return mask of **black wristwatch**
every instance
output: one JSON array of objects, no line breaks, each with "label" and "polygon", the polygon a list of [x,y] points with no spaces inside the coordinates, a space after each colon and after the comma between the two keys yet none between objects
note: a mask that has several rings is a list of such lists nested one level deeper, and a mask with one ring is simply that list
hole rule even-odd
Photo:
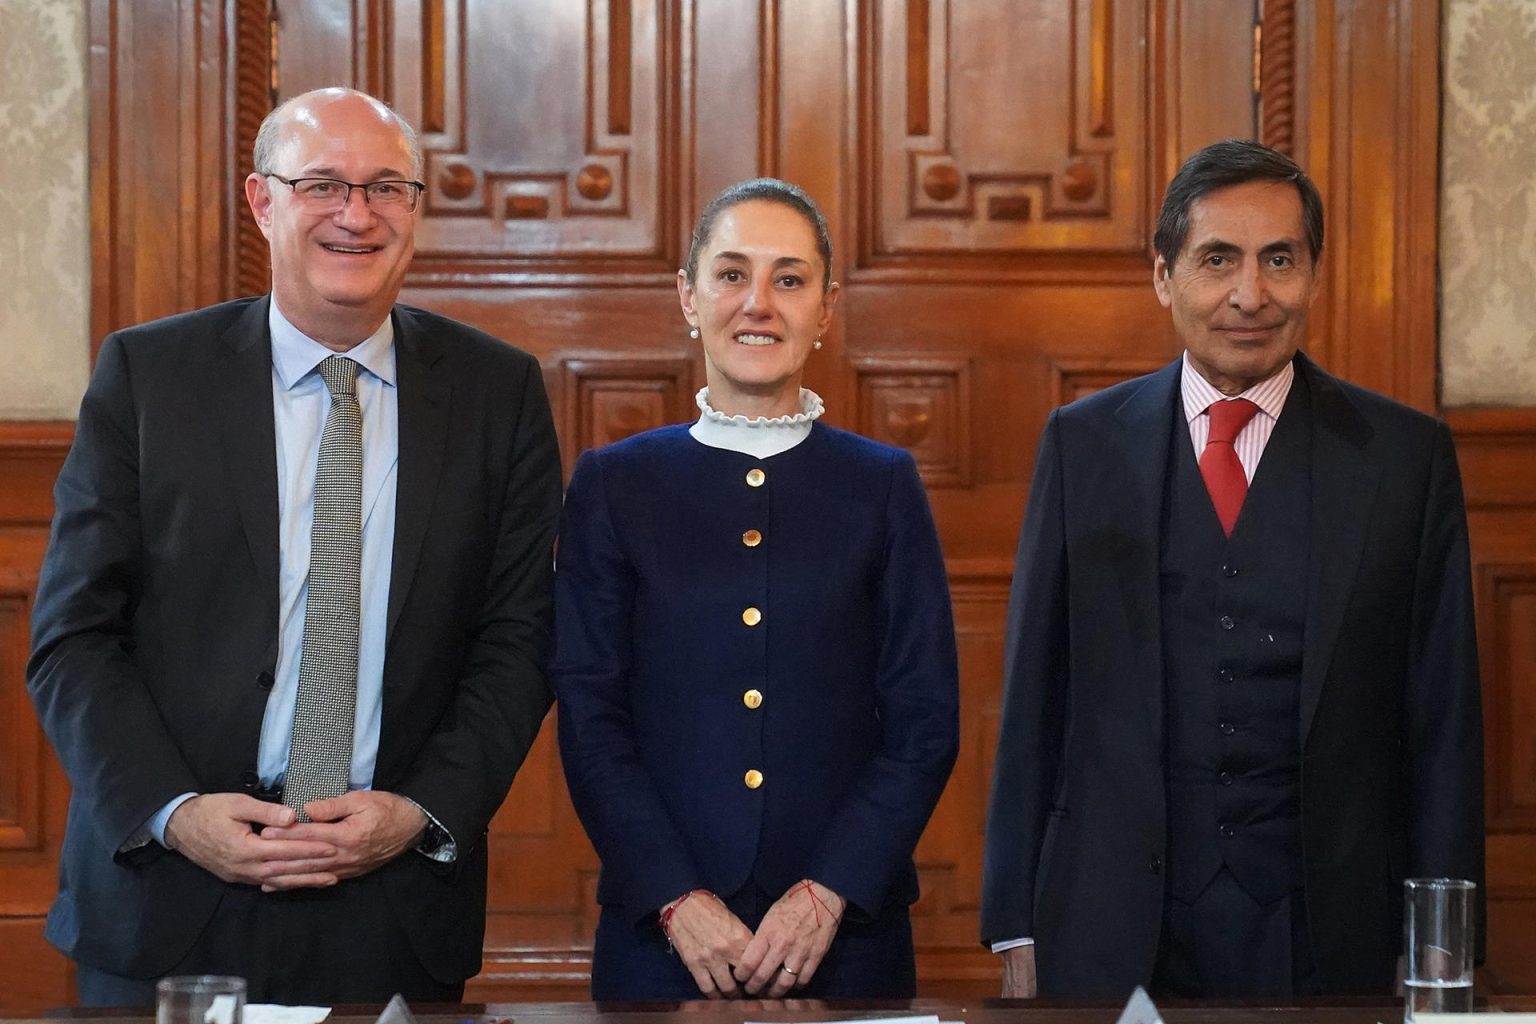
[{"label": "black wristwatch", "polygon": [[416,846],[416,850],[427,855],[435,854],[443,847],[452,842],[452,838],[448,831],[435,821],[431,816],[427,815],[426,825]]}]

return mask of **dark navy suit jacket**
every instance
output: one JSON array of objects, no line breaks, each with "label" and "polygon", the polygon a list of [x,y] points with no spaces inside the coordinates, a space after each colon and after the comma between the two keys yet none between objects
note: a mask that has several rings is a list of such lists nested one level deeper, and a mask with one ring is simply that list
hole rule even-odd
[{"label": "dark navy suit jacket", "polygon": [[[1159,586],[1161,521],[1169,443],[1189,443],[1170,427],[1179,393],[1179,361],[1156,373],[1108,389],[1052,413],[1041,440],[1013,581],[1003,710],[986,841],[982,941],[1033,936],[1041,995],[1122,997],[1151,978],[1162,919],[1167,849],[1163,657]],[[1413,875],[1483,879],[1482,728],[1465,510],[1452,439],[1443,422],[1330,376],[1300,354],[1294,361],[1311,399],[1311,513],[1300,710],[1304,893],[1319,981],[1325,993],[1389,992],[1402,934],[1402,879]]]},{"label": "dark navy suit jacket", "polygon": [[[582,456],[569,487],[558,557],[554,681],[558,695],[560,744],[572,800],[603,862],[598,899],[638,921],[687,891],[702,887],[725,897],[753,883],[776,896],[801,878],[813,878],[848,899],[850,913],[870,915],[917,898],[912,852],[948,778],[957,750],[957,666],[945,568],[926,498],[909,454],[818,423],[801,445],[766,459],[704,446],[681,425],[653,431]],[[759,707],[743,702],[748,689],[762,694]],[[743,622],[748,607],[761,613],[758,625]],[[746,772],[761,772],[761,786],[747,786]],[[753,468],[765,474],[758,487],[746,482]],[[762,534],[755,547],[742,539],[752,529]]]},{"label": "dark navy suit jacket", "polygon": [[[239,300],[118,332],[105,340],[55,492],[56,516],[38,587],[27,685],[73,787],[57,899],[48,918],[46,937],[72,958],[117,975],[147,979],[179,961],[214,915],[227,884],[156,842],[124,854],[120,848],[160,807],[182,792],[239,792],[255,787],[258,737],[277,656],[279,516],[267,299]],[[480,970],[485,907],[486,831],[550,704],[543,666],[548,644],[550,554],[559,502],[559,458],[537,360],[481,332],[422,310],[395,306],[400,459],[376,787],[413,798],[447,828],[458,844],[458,860],[445,866],[411,851],[374,872],[423,965],[444,983],[456,983]]]}]

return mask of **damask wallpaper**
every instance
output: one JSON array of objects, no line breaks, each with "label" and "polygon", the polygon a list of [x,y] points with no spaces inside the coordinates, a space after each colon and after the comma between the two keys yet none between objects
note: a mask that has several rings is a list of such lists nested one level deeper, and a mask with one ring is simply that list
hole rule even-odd
[{"label": "damask wallpaper", "polygon": [[89,252],[84,32],[85,4],[76,0],[0,0],[0,419],[74,418],[89,373]]},{"label": "damask wallpaper", "polygon": [[1536,405],[1536,0],[1445,0],[1441,228],[1441,343],[1442,401],[1443,405]]}]

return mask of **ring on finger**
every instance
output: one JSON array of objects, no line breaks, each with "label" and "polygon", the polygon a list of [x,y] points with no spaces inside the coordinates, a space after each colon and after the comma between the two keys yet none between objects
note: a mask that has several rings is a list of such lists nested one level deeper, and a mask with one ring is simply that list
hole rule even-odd
[{"label": "ring on finger", "polygon": [[784,965],[779,969],[783,972],[793,977],[798,975],[798,971],[790,968],[786,965]]}]

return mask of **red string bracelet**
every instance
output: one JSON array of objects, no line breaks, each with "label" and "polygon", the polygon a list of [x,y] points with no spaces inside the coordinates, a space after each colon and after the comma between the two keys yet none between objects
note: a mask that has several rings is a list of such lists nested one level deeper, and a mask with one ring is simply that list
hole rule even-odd
[{"label": "red string bracelet", "polygon": [[817,926],[821,924],[820,909],[826,909],[834,923],[839,922],[841,914],[833,912],[830,906],[817,895],[810,879],[805,879],[800,883],[812,901]]},{"label": "red string bracelet", "polygon": [[672,939],[670,931],[670,922],[676,910],[694,894],[701,893],[714,897],[713,893],[704,889],[695,889],[687,892],[661,911],[659,918],[661,927],[667,938],[670,953],[672,949]]}]

